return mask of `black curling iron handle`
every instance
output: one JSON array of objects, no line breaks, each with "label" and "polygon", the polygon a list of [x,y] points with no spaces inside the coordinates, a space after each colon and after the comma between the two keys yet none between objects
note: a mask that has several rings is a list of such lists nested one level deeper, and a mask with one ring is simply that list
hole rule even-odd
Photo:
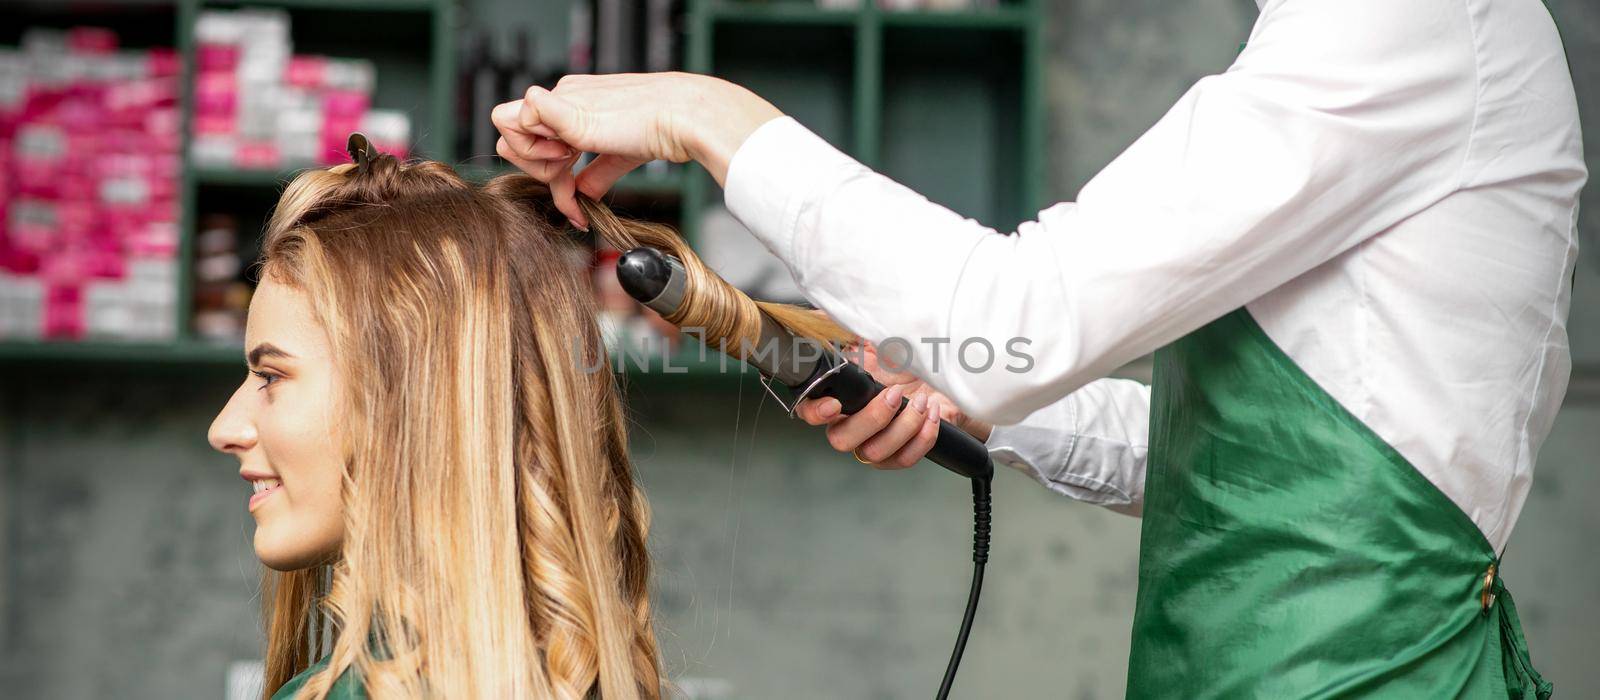
[{"label": "black curling iron handle", "polygon": [[[986,480],[992,477],[993,467],[985,446],[974,437],[951,423],[940,420],[938,438],[925,457],[931,461],[955,473],[968,478]],[[855,364],[847,364],[843,368],[821,380],[811,393],[810,397],[831,397],[840,401],[843,415],[853,414],[864,408],[886,388],[867,372]],[[900,410],[904,410],[910,401],[902,398]]]}]

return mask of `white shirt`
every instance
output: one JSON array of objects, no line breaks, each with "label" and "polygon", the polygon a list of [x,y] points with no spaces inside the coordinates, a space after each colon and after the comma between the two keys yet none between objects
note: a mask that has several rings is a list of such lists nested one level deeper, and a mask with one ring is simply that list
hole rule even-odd
[{"label": "white shirt", "polygon": [[[1536,456],[1565,392],[1570,367],[1566,323],[1576,246],[1576,203],[1586,175],[1573,87],[1557,30],[1540,0],[1273,0],[1265,5],[1245,49],[1227,72],[1201,79],[1163,118],[1083,188],[1076,203],[1055,204],[1007,237],[957,214],[862,166],[785,116],[763,125],[736,151],[726,179],[726,204],[792,271],[805,296],[865,339],[909,338],[914,371],[973,415],[1000,424],[988,442],[995,457],[1071,497],[1136,511],[1142,498],[1150,392],[1137,383],[1102,376],[1241,306],[1325,390],[1396,449],[1468,514],[1498,550],[1503,547],[1528,491]],[[983,337],[998,348],[1017,335],[1032,339],[1030,371],[967,371],[953,354],[963,338]],[[920,343],[919,338],[954,338],[955,343]]]}]

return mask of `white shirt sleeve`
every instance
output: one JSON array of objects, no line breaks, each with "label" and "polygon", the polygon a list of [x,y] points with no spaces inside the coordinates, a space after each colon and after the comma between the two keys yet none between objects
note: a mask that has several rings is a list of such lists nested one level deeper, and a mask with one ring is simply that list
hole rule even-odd
[{"label": "white shirt sleeve", "polygon": [[1135,516],[1142,512],[1149,429],[1150,386],[1126,379],[1104,379],[1093,381],[1062,399],[1035,412],[1015,425],[994,427],[986,444],[994,461],[1025,473],[1052,491],[1085,502],[1108,507]]},{"label": "white shirt sleeve", "polygon": [[[1083,188],[1077,202],[1054,205],[1006,237],[868,169],[785,116],[764,124],[735,152],[726,179],[727,207],[792,270],[803,294],[851,330],[883,347],[891,337],[910,341],[912,370],[974,416],[998,424],[1015,423],[1123,365],[1260,296],[1439,200],[1456,188],[1473,125],[1476,91],[1472,42],[1439,39],[1467,22],[1462,4],[1445,0],[1270,3],[1240,58],[1225,73],[1202,79],[1153,127]],[[1016,363],[996,362],[982,372],[958,364],[955,350],[967,338],[982,338],[1001,351],[1015,337],[1026,337],[1034,365],[1025,372],[1007,371]]]}]

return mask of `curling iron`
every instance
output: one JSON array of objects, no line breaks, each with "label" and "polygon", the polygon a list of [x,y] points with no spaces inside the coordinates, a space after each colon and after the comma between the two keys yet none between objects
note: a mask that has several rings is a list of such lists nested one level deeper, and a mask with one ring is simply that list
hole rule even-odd
[{"label": "curling iron", "polygon": [[[744,353],[744,361],[757,369],[761,374],[786,386],[793,396],[791,407],[806,399],[829,397],[839,400],[843,415],[850,415],[867,406],[885,388],[867,372],[816,341],[799,338],[766,314],[761,315],[760,343]],[[984,445],[961,429],[941,419],[938,436],[926,458],[953,472],[971,480],[975,507],[974,573],[962,624],[937,697],[941,700],[947,697],[962,656],[978,602],[989,545],[990,513],[990,484],[994,468]],[[670,319],[685,301],[689,277],[680,261],[653,248],[640,246],[623,254],[617,263],[617,275],[622,287],[636,300]],[[903,397],[899,411],[910,403]]]}]

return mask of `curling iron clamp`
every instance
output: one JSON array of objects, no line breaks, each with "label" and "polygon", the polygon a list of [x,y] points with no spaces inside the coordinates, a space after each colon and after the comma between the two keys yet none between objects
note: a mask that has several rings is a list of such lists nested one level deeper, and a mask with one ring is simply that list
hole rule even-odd
[{"label": "curling iron clamp", "polygon": [[[849,362],[831,347],[813,340],[799,338],[763,312],[759,342],[755,349],[745,349],[743,360],[767,377],[787,386],[794,398],[785,408],[790,412],[804,399],[830,397],[839,400],[843,415],[855,414],[885,389],[867,371]],[[971,481],[974,503],[974,571],[962,623],[936,698],[943,700],[948,697],[968,638],[979,599],[990,540],[992,462],[984,445],[961,429],[941,419],[936,441],[926,458]],[[688,275],[681,262],[653,248],[640,246],[623,254],[617,264],[617,276],[623,288],[635,299],[670,319],[684,302],[688,292]],[[900,411],[910,403],[902,397]]]}]

